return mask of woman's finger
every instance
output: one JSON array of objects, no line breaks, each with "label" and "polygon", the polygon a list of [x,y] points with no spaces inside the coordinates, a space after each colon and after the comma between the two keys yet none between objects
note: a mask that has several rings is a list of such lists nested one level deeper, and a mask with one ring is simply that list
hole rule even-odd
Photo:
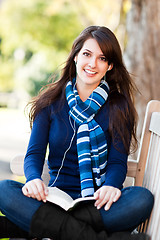
[{"label": "woman's finger", "polygon": [[121,195],[121,192],[118,188],[115,196],[113,200],[113,202],[115,202],[119,199]]},{"label": "woman's finger", "polygon": [[40,195],[40,200],[44,201],[45,203],[46,201],[46,197],[45,190],[45,186],[43,182],[41,181],[42,182],[38,182],[36,186],[37,186],[39,197]]},{"label": "woman's finger", "polygon": [[25,185],[22,187],[22,191],[25,196],[30,197],[28,193],[28,191]]},{"label": "woman's finger", "polygon": [[105,206],[105,210],[108,210],[111,206],[112,204],[118,200],[121,195],[121,191],[117,188],[110,186],[104,186],[102,187],[95,192],[95,200],[96,198],[95,207],[96,205],[97,209],[100,209],[104,204]]},{"label": "woman's finger", "polygon": [[95,206],[98,207],[103,200],[105,196],[105,192],[103,191],[98,191],[100,192],[96,192],[96,197],[97,201],[95,202]]},{"label": "woman's finger", "polygon": [[38,187],[36,182],[34,181],[30,187],[31,191],[31,197],[38,200],[39,201],[43,200],[42,199],[40,194],[39,191]]},{"label": "woman's finger", "polygon": [[102,198],[97,207],[99,209],[104,205],[107,203],[109,203],[108,207],[109,206],[111,205],[109,204],[112,204],[114,196],[114,192],[108,192],[104,195],[103,200]]},{"label": "woman's finger", "polygon": [[32,180],[26,183],[22,189],[23,194],[28,197],[31,197],[38,200],[38,201],[42,201],[46,202],[47,189],[45,189],[46,187],[42,180],[40,179],[36,179]]}]

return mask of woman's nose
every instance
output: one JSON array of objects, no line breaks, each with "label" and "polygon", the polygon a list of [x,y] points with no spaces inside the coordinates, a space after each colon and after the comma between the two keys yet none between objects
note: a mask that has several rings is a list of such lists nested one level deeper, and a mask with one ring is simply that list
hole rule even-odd
[{"label": "woman's nose", "polygon": [[90,60],[88,64],[91,68],[95,68],[96,66],[96,58],[92,57],[91,59],[90,57]]}]

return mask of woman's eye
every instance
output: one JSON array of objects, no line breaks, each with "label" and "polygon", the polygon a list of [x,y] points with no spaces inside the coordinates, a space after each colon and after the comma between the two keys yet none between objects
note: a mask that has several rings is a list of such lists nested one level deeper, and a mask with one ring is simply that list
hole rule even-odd
[{"label": "woman's eye", "polygon": [[106,62],[108,60],[104,57],[100,57],[101,60]]},{"label": "woman's eye", "polygon": [[87,52],[84,52],[83,54],[84,56],[88,56],[91,55]]}]

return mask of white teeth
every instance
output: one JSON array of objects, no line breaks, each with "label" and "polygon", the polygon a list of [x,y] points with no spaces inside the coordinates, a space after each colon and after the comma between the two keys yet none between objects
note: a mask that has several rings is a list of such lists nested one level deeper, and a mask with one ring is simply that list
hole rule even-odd
[{"label": "white teeth", "polygon": [[96,72],[91,72],[93,71],[87,70],[85,69],[86,72],[90,74],[96,74]]}]

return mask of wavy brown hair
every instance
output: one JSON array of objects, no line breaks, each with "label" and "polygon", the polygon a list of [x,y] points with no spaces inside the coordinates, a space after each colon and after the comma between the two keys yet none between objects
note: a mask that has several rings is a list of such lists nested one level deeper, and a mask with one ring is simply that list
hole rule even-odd
[{"label": "wavy brown hair", "polygon": [[31,127],[36,116],[41,110],[49,105],[58,99],[62,102],[64,102],[65,94],[65,88],[68,81],[73,79],[76,75],[76,69],[74,59],[81,49],[85,41],[90,38],[94,38],[98,43],[109,64],[113,63],[113,68],[109,71],[106,72],[105,78],[110,87],[109,102],[110,107],[109,126],[109,130],[115,144],[115,146],[119,138],[121,138],[126,149],[127,153],[129,153],[131,138],[132,140],[132,150],[136,148],[137,144],[136,133],[136,126],[137,114],[134,105],[133,97],[133,93],[136,88],[123,62],[121,50],[118,42],[113,32],[106,27],[96,26],[90,26],[83,30],[80,34],[75,40],[70,53],[63,69],[59,80],[55,82],[54,81],[41,90],[38,96],[32,99],[29,105],[31,105],[29,116]]}]

